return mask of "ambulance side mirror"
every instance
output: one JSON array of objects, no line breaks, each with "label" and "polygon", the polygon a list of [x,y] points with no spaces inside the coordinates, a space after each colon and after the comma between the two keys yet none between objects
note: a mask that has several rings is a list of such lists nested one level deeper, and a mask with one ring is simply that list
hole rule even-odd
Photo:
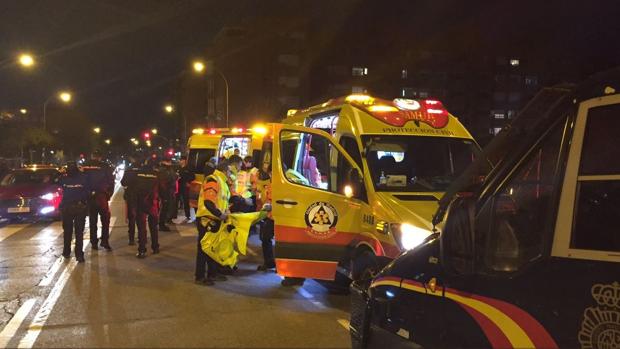
[{"label": "ambulance side mirror", "polygon": [[475,232],[474,234],[476,199],[475,197],[458,197],[450,204],[444,228],[440,236],[441,250],[441,260],[442,264],[446,270],[452,273],[464,276],[474,274],[474,244]]}]

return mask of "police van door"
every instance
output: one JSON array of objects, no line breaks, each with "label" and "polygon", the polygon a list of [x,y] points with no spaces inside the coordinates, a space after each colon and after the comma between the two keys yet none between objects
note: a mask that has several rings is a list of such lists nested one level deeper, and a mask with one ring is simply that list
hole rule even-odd
[{"label": "police van door", "polygon": [[349,155],[325,132],[303,127],[278,124],[274,126],[272,189],[273,216],[275,223],[275,255],[278,274],[287,277],[310,278],[329,280],[334,280],[338,264],[344,257],[348,245],[359,229],[363,189],[361,172]]}]

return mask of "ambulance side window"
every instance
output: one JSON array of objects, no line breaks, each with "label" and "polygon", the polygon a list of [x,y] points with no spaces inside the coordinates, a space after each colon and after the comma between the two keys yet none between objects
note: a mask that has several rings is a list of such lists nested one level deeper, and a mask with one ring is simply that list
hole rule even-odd
[{"label": "ambulance side window", "polygon": [[340,144],[345,150],[353,159],[356,162],[360,169],[363,169],[360,151],[356,139],[350,136],[341,136]]},{"label": "ambulance side window", "polygon": [[482,209],[478,217],[476,224],[477,243],[480,247],[479,261],[482,265],[482,269],[494,272],[513,272],[518,270],[526,264],[538,258],[542,253],[545,236],[548,232],[550,220],[555,219],[552,196],[557,185],[556,179],[558,159],[565,122],[558,122],[529,153],[512,173],[510,178]]},{"label": "ambulance side window", "polygon": [[620,252],[620,237],[617,220],[620,215],[620,137],[620,104],[590,108],[588,113],[581,156],[576,195],[573,228],[570,247],[576,249]]}]

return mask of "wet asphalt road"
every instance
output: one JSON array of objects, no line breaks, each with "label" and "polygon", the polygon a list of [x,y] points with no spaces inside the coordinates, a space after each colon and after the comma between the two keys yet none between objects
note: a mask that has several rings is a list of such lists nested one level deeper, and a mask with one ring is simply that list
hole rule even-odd
[{"label": "wet asphalt road", "polygon": [[172,225],[173,232],[160,232],[161,253],[142,260],[135,258],[136,246],[127,246],[127,233],[121,187],[111,201],[113,227],[111,236],[112,252],[90,250],[90,245],[85,245],[86,263],[77,264],[74,259],[67,261],[62,258],[62,230],[59,222],[3,225],[0,231],[0,347],[72,347],[76,348],[175,347],[275,347],[322,348],[349,347],[348,327],[348,296],[330,294],[316,282],[308,280],[303,287],[287,288],[280,286],[280,278],[274,273],[262,273],[255,270],[260,261],[260,249],[256,235],[251,238],[249,255],[243,258],[235,275],[213,286],[200,286],[193,283],[193,275],[196,240],[195,227],[190,224]]}]

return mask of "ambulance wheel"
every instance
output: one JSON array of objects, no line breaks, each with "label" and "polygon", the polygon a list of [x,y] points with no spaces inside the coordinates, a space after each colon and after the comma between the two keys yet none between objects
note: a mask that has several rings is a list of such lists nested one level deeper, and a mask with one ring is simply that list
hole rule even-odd
[{"label": "ambulance wheel", "polygon": [[361,285],[365,285],[369,286],[373,276],[374,276],[377,271],[378,267],[378,262],[373,252],[367,251],[362,251],[353,259],[352,263],[352,267],[351,274],[353,281],[357,282]]}]

